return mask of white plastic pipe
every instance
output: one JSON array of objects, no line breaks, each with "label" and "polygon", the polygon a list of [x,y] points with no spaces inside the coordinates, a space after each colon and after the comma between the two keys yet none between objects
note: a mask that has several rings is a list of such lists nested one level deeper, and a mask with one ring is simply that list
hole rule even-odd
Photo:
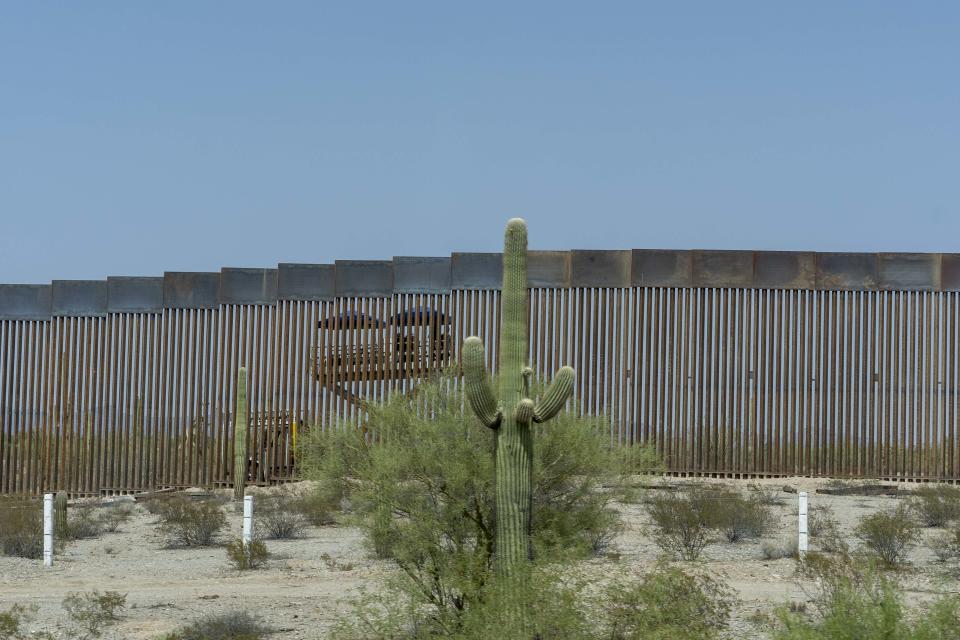
[{"label": "white plastic pipe", "polygon": [[808,547],[808,496],[807,492],[799,492],[798,496],[799,504],[798,531],[798,551],[801,557],[806,554]]},{"label": "white plastic pipe", "polygon": [[250,543],[252,539],[253,521],[253,496],[251,495],[244,496],[243,509],[243,526],[242,539],[244,546]]},{"label": "white plastic pipe", "polygon": [[53,560],[53,511],[54,493],[45,493],[43,500],[43,565],[51,568]]}]

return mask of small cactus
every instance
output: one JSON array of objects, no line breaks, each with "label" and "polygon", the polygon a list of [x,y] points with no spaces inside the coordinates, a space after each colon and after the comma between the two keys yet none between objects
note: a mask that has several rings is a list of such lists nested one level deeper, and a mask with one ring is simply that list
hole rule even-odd
[{"label": "small cactus", "polygon": [[54,529],[54,539],[59,542],[67,540],[69,536],[68,519],[68,497],[66,491],[59,491],[55,494],[53,507]]},{"label": "small cactus", "polygon": [[233,472],[234,488],[234,500],[243,501],[248,464],[246,447],[247,417],[247,391],[246,370],[243,366],[238,370],[236,397],[236,406],[234,416],[234,468]]}]

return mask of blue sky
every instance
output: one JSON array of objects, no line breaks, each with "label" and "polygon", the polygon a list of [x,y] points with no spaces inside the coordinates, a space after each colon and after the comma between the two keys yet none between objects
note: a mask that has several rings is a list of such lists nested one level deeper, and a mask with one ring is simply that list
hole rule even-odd
[{"label": "blue sky", "polygon": [[499,250],[503,221],[516,215],[529,219],[532,248],[722,248],[878,251],[960,251],[960,4],[953,2],[763,2],[553,3],[309,3],[179,2],[3,3],[0,19],[0,282],[30,282],[277,264]]}]

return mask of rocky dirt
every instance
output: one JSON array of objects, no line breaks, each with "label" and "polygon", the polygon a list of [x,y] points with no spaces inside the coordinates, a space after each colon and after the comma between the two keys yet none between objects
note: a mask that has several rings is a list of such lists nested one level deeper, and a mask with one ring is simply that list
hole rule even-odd
[{"label": "rocky dirt", "polygon": [[[15,603],[38,605],[39,612],[30,629],[49,631],[59,638],[74,638],[60,601],[70,592],[115,590],[127,594],[127,608],[121,621],[105,630],[104,639],[152,640],[202,615],[235,610],[248,610],[277,631],[269,637],[278,640],[321,639],[336,617],[347,611],[349,600],[359,587],[375,588],[391,569],[389,563],[371,558],[357,530],[342,526],[308,528],[302,539],[267,542],[273,556],[266,568],[242,573],[232,568],[222,547],[167,549],[157,529],[156,519],[137,504],[136,515],[117,532],[69,544],[51,568],[42,568],[40,561],[0,556],[0,611]],[[749,619],[783,603],[809,601],[814,586],[797,578],[793,559],[764,560],[760,550],[763,541],[782,542],[797,533],[797,494],[779,492],[785,504],[774,507],[780,523],[773,535],[761,540],[749,540],[734,545],[718,539],[709,544],[696,566],[724,580],[740,597],[732,630],[732,637],[763,637]],[[654,566],[662,553],[645,533],[646,518],[641,504],[622,505],[626,528],[617,539],[613,553],[585,564],[584,570],[601,577],[617,568],[640,574]],[[895,507],[904,498],[895,496],[840,496],[815,493],[828,481],[800,478],[757,481],[778,489],[785,485],[810,494],[809,505],[831,505],[852,548],[857,546],[852,531],[860,517],[879,510]],[[903,574],[907,599],[927,598],[960,589],[957,579],[937,565],[926,542],[942,531],[928,528],[923,534],[923,541],[911,555],[911,567]],[[231,535],[240,535],[241,517],[228,508]],[[714,480],[666,480],[671,484]]]}]

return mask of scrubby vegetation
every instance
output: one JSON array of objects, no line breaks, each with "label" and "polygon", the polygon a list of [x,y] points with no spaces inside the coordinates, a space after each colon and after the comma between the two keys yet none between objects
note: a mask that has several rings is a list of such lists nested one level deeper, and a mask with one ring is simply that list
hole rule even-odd
[{"label": "scrubby vegetation", "polygon": [[104,519],[96,503],[90,502],[71,507],[67,516],[66,538],[70,541],[100,537],[104,530]]},{"label": "scrubby vegetation", "polygon": [[920,537],[920,529],[912,517],[911,510],[902,504],[894,510],[876,513],[863,517],[855,530],[855,534],[867,551],[873,554],[888,567],[895,567],[904,563],[908,553],[916,544]]},{"label": "scrubby vegetation", "polygon": [[0,498],[0,550],[4,555],[28,558],[41,558],[43,553],[43,534],[42,503],[35,500],[24,500]]},{"label": "scrubby vegetation", "polygon": [[70,620],[78,630],[79,637],[84,639],[99,638],[102,634],[105,627],[114,623],[120,619],[120,614],[126,606],[126,595],[115,591],[107,591],[103,593],[95,590],[87,593],[70,593],[64,598],[62,605]]},{"label": "scrubby vegetation", "polygon": [[819,587],[815,596],[815,611],[802,611],[785,607],[778,610],[772,632],[776,640],[948,640],[956,639],[960,630],[960,595],[945,596],[912,612],[906,608],[894,574],[877,570],[876,566],[867,561],[853,559],[849,555],[829,556],[811,552],[802,563],[801,569],[807,576],[815,578]]},{"label": "scrubby vegetation", "polygon": [[736,491],[727,489],[712,490],[713,508],[709,511],[705,508],[707,523],[720,530],[729,542],[734,543],[747,538],[758,538],[768,532],[772,526],[774,517],[769,505],[778,503],[772,500],[767,493],[753,489],[750,496],[746,497]]},{"label": "scrubby vegetation", "polygon": [[762,557],[766,560],[775,560],[785,558],[795,558],[799,557],[798,540],[796,536],[791,536],[777,543],[771,542],[763,542],[760,549]]},{"label": "scrubby vegetation", "polygon": [[290,539],[300,537],[308,523],[308,518],[303,513],[301,500],[283,493],[275,493],[257,497],[256,518],[256,525],[266,539]]},{"label": "scrubby vegetation", "polygon": [[14,604],[4,611],[0,611],[0,640],[24,640],[29,637],[24,626],[35,616],[37,606],[28,607],[18,604]]},{"label": "scrubby vegetation", "polygon": [[707,543],[709,529],[704,511],[704,503],[696,491],[681,494],[664,494],[651,497],[647,502],[647,513],[652,523],[649,534],[657,545],[666,553],[683,560],[697,560]]},{"label": "scrubby vegetation", "polygon": [[943,527],[960,518],[960,487],[942,484],[920,486],[914,491],[910,502],[912,510],[921,524],[927,527]]},{"label": "scrubby vegetation", "polygon": [[304,518],[309,526],[325,526],[335,523],[334,513],[340,509],[339,501],[326,495],[322,489],[317,488],[293,499],[293,506]]},{"label": "scrubby vegetation", "polygon": [[617,640],[688,638],[695,640],[706,640],[717,637],[726,627],[735,601],[731,591],[713,578],[701,574],[689,575],[673,567],[652,572],[638,581],[615,581],[605,592],[604,618],[601,622],[602,637]]},{"label": "scrubby vegetation", "polygon": [[175,632],[165,636],[163,640],[262,640],[270,633],[270,629],[261,623],[252,615],[244,611],[234,611],[207,616],[190,624]]},{"label": "scrubby vegetation", "polygon": [[960,560],[960,525],[952,530],[933,538],[930,543],[932,549],[939,562],[946,563],[955,560]]},{"label": "scrubby vegetation", "polygon": [[[381,594],[369,594],[359,602],[349,617],[343,619],[331,635],[335,640],[376,640],[392,638],[483,640],[491,638],[538,638],[542,640],[666,640],[670,639],[709,640],[719,638],[726,628],[735,600],[730,591],[715,579],[699,574],[688,574],[676,568],[660,567],[638,578],[616,577],[603,589],[590,589],[587,578],[557,567],[542,566],[535,569],[529,581],[538,587],[521,594],[521,601],[506,600],[504,595],[491,588],[469,608],[459,614],[451,609],[429,612],[409,601],[386,598]],[[509,623],[502,613],[511,607],[524,607],[530,614],[529,627],[522,631],[504,626]]]},{"label": "scrubby vegetation", "polygon": [[[450,380],[443,379],[419,386],[413,395],[397,395],[383,407],[371,407],[366,432],[349,429],[324,433],[315,430],[305,441],[300,453],[307,476],[318,481],[328,506],[347,506],[340,516],[361,527],[371,548],[378,556],[392,560],[401,571],[401,579],[392,583],[392,600],[412,603],[408,615],[416,617],[421,625],[460,628],[469,616],[489,600],[494,544],[492,431],[464,413],[464,401]],[[626,485],[625,478],[651,464],[652,456],[638,449],[627,456],[610,445],[606,424],[594,418],[578,418],[572,411],[545,425],[534,425],[536,443],[534,464],[532,554],[543,565],[559,559],[586,558],[603,550],[621,525],[611,503]]]},{"label": "scrubby vegetation", "polygon": [[770,497],[754,489],[747,495],[725,486],[719,485],[693,487],[685,491],[658,495],[647,499],[647,512],[651,522],[649,533],[664,552],[683,560],[696,560],[706,545],[712,532],[719,532],[729,543],[736,543],[745,539],[761,537],[769,531],[774,522],[774,516],[770,508]]},{"label": "scrubby vegetation", "polygon": [[849,551],[849,546],[845,540],[839,524],[831,507],[827,505],[812,505],[808,512],[808,533],[821,551],[832,553],[845,553]]},{"label": "scrubby vegetation", "polygon": [[110,533],[115,533],[131,518],[134,512],[134,508],[132,504],[123,502],[114,502],[103,506],[99,519],[103,530]]},{"label": "scrubby vegetation", "polygon": [[226,551],[228,558],[235,568],[239,570],[246,570],[259,568],[265,564],[269,558],[269,553],[263,540],[257,539],[251,540],[249,544],[244,544],[243,539],[237,538],[227,543],[226,547]]},{"label": "scrubby vegetation", "polygon": [[226,517],[219,502],[211,499],[195,500],[186,496],[178,496],[154,503],[156,512],[160,517],[160,530],[166,537],[170,546],[208,546],[214,544],[227,523]]}]

